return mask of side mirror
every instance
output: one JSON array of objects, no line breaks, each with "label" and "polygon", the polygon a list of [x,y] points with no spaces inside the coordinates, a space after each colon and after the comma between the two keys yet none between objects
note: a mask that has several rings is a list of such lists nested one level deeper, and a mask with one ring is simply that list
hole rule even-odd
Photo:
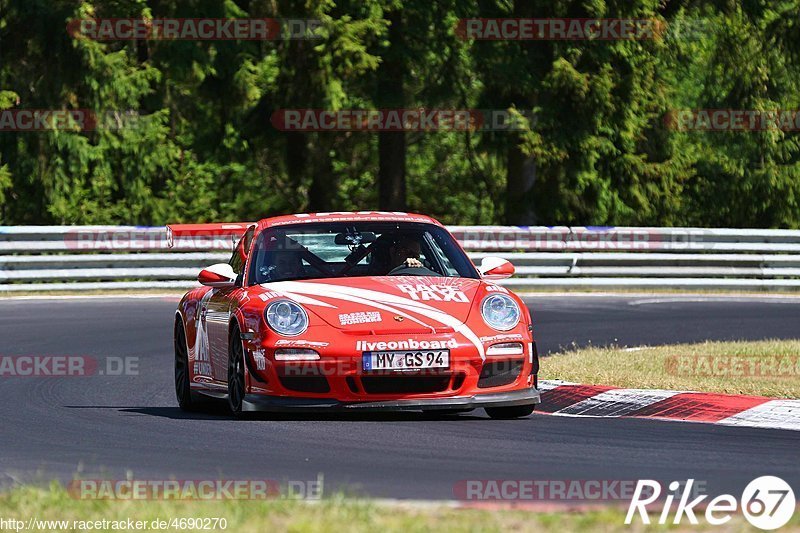
[{"label": "side mirror", "polygon": [[235,286],[237,275],[229,264],[225,263],[218,263],[201,270],[198,276],[198,281],[203,285],[218,288],[226,288]]},{"label": "side mirror", "polygon": [[479,272],[484,279],[495,280],[505,279],[511,277],[515,272],[515,267],[508,260],[498,257],[484,257],[478,269]]}]

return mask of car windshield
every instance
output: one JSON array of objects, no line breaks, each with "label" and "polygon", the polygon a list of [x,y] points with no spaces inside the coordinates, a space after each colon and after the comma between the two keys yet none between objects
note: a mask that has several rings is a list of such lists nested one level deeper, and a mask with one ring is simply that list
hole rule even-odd
[{"label": "car windshield", "polygon": [[479,278],[479,274],[467,256],[447,231],[437,225],[420,223],[311,223],[267,229],[261,232],[253,248],[249,269],[249,284],[256,284],[290,280],[389,275],[404,275]]}]

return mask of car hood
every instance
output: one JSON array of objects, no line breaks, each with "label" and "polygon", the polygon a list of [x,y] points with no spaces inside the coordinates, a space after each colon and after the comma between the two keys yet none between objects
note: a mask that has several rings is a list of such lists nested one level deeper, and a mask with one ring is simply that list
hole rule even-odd
[{"label": "car hood", "polygon": [[261,285],[270,298],[284,296],[300,304],[331,326],[348,333],[358,334],[439,333],[456,331],[467,321],[473,302],[478,295],[481,284],[480,280],[459,278],[405,276],[378,276],[320,280],[276,282]]}]

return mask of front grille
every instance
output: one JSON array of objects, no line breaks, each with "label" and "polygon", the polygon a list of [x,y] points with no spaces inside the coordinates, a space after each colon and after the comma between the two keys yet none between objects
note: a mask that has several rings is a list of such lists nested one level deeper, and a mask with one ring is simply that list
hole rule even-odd
[{"label": "front grille", "polygon": [[348,387],[352,393],[358,394],[359,392],[355,379],[351,376],[347,376],[346,378],[346,382],[348,386]]},{"label": "front grille", "polygon": [[464,382],[466,377],[465,373],[461,372],[461,373],[456,374],[453,381],[453,385],[452,387],[454,391],[458,391],[462,386]]},{"label": "front grille", "polygon": [[516,380],[520,373],[524,364],[524,359],[510,359],[512,360],[488,361],[484,364],[478,383],[478,388],[483,388],[496,387],[511,384]]},{"label": "front grille", "polygon": [[450,381],[450,375],[437,376],[379,377],[371,377],[361,376],[361,383],[366,393],[371,394],[419,394],[443,392],[448,389]]},{"label": "front grille", "polygon": [[330,391],[330,387],[326,378],[322,376],[279,376],[279,379],[283,387],[290,390],[298,392],[317,393],[326,393]]}]

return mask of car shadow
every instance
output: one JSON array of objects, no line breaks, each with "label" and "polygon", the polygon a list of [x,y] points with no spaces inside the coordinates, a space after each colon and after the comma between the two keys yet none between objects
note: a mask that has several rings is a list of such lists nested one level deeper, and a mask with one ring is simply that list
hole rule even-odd
[{"label": "car shadow", "polygon": [[473,412],[454,414],[436,412],[402,411],[398,412],[394,411],[382,412],[375,411],[355,412],[329,411],[309,412],[262,412],[246,413],[241,417],[233,417],[228,410],[224,402],[210,402],[196,411],[183,411],[179,407],[165,406],[146,407],[128,406],[64,406],[70,409],[87,409],[110,410],[137,415],[142,415],[179,420],[227,420],[244,422],[253,421],[310,421],[367,422],[408,421],[437,421],[446,422],[470,420],[486,420],[482,410],[477,409]]},{"label": "car shadow", "polygon": [[64,408],[71,409],[104,410],[117,411],[123,413],[140,414],[159,417],[163,418],[189,420],[210,420],[231,419],[230,412],[222,407],[216,408],[208,408],[201,410],[190,412],[184,411],[177,407],[166,406],[152,407],[120,406],[113,406],[109,405],[101,406],[84,406],[68,405]]}]

